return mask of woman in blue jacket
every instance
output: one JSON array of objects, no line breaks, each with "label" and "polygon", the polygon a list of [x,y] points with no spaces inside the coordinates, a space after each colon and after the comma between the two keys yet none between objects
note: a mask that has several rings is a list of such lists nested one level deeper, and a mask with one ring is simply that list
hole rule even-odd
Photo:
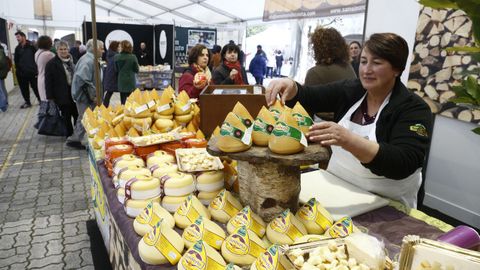
[{"label": "woman in blue jacket", "polygon": [[257,85],[263,85],[263,79],[265,75],[266,67],[266,60],[264,56],[263,55],[262,51],[257,51],[254,58],[251,61],[249,67],[249,72],[254,76]]}]

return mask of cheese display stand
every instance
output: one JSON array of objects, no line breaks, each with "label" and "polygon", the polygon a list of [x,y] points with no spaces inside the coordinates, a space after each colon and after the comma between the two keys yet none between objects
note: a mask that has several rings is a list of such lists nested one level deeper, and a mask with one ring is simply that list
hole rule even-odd
[{"label": "cheese display stand", "polygon": [[142,69],[137,73],[137,78],[136,87],[143,89],[155,89],[162,90],[169,86],[169,85],[173,85],[173,70],[154,70]]},{"label": "cheese display stand", "polygon": [[323,164],[327,164],[330,157],[330,154],[328,149],[317,144],[312,144],[305,148],[303,152],[291,155],[281,155],[273,153],[266,147],[253,146],[248,150],[243,152],[229,153],[225,153],[218,149],[215,137],[209,141],[207,151],[214,156],[225,156],[238,161],[239,189],[240,198],[243,205],[248,205],[266,221],[269,222],[279,213],[288,208],[295,212],[299,206],[300,183],[301,177],[300,166],[314,164],[318,163]]}]

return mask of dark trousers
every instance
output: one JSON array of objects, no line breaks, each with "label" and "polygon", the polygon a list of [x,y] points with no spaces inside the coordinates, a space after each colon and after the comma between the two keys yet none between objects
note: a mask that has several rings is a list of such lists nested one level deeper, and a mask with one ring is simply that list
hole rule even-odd
[{"label": "dark trousers", "polygon": [[263,76],[257,76],[259,77],[255,76],[255,80],[257,85],[263,85],[263,78],[264,80]]},{"label": "dark trousers", "polygon": [[[70,103],[72,104],[68,104],[58,105],[58,106],[64,119],[67,129],[68,133],[67,137],[71,136],[73,133],[73,126],[76,122],[78,117],[78,112],[75,103]],[[72,122],[73,119],[73,124]]]},{"label": "dark trousers", "polygon": [[126,100],[130,94],[131,93],[126,93],[120,92],[120,96],[121,104],[124,105],[126,101]]},{"label": "dark trousers", "polygon": [[37,77],[34,75],[17,75],[17,78],[21,92],[22,96],[24,99],[26,104],[31,104],[30,97],[29,85],[31,86],[34,93],[37,98],[37,99],[40,103],[40,97],[38,92],[37,83]]},{"label": "dark trousers", "polygon": [[[114,93],[115,92],[106,91],[105,94],[103,102],[104,106],[107,107],[109,106],[109,103],[111,98]],[[124,93],[120,92],[120,98],[122,106],[124,103],[125,105],[126,100],[130,93]]]},{"label": "dark trousers", "polygon": [[265,78],[268,78],[269,74],[271,79],[272,77],[273,79],[273,67],[268,67],[267,65],[267,68]]}]

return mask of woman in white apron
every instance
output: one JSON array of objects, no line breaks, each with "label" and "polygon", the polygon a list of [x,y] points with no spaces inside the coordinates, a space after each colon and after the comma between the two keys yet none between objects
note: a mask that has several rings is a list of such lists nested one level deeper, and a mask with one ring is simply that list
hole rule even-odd
[{"label": "woman in white apron", "polygon": [[309,111],[318,112],[335,112],[334,122],[325,122],[314,124],[307,135],[309,141],[332,147],[332,155],[327,170],[345,180],[366,190],[401,202],[410,207],[415,208],[417,203],[417,193],[421,183],[421,170],[429,144],[433,118],[428,105],[416,95],[408,91],[399,79],[405,67],[409,52],[407,42],[398,35],[391,33],[379,33],[372,35],[365,45],[361,55],[359,70],[359,79],[340,81],[320,86],[304,87],[289,79],[274,80],[267,88],[266,97],[268,105],[272,105],[278,94],[287,106],[291,106],[298,101]]}]

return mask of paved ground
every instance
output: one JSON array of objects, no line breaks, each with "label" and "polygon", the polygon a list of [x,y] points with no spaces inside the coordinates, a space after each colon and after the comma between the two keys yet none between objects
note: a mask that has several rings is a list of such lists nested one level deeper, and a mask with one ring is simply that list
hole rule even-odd
[{"label": "paved ground", "polygon": [[86,151],[72,150],[64,145],[64,138],[38,135],[33,127],[39,107],[37,101],[30,109],[19,109],[23,101],[18,88],[9,95],[10,106],[5,113],[0,112],[0,269],[94,269],[91,248],[91,240],[87,231],[87,221],[94,219],[90,198],[90,175]]}]

